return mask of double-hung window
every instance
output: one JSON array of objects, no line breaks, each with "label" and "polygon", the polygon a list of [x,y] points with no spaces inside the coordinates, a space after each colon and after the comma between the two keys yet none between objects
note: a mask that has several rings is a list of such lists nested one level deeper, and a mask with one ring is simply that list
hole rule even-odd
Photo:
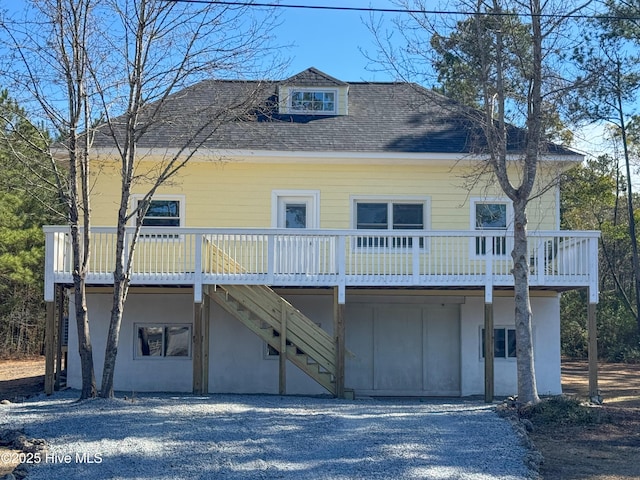
[{"label": "double-hung window", "polygon": [[154,357],[161,358],[165,357],[188,358],[191,356],[191,326],[183,324],[136,324],[135,329],[137,341],[136,343],[135,358],[149,358]]},{"label": "double-hung window", "polygon": [[[355,228],[361,230],[424,230],[426,226],[426,201],[415,201],[393,200],[386,201],[370,200],[355,200]],[[409,232],[403,232],[402,236],[383,237],[375,236],[366,237],[358,236],[357,247],[392,247],[396,248],[411,247],[413,242]],[[424,239],[420,237],[420,247],[424,248]]]},{"label": "double-hung window", "polygon": [[[509,204],[505,201],[474,201],[472,204],[472,212],[474,228],[479,231],[506,232],[509,222]],[[491,252],[495,255],[503,256],[507,254],[507,248],[506,235],[501,234],[496,236],[480,236],[475,238],[475,255],[485,255]]]}]

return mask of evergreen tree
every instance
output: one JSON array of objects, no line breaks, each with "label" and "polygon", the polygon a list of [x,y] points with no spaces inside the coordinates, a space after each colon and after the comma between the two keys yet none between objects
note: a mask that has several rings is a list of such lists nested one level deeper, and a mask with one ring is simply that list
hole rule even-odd
[{"label": "evergreen tree", "polygon": [[43,130],[35,128],[27,119],[25,111],[4,91],[0,92],[0,168],[2,172],[0,179],[0,343],[4,355],[29,355],[39,353],[44,329],[43,289],[44,255],[44,237],[41,225],[54,222],[58,213],[55,207],[57,203],[55,194],[47,188],[45,165],[33,160],[28,167],[20,161],[20,157],[27,156],[35,160],[30,144],[46,142],[47,136]]}]

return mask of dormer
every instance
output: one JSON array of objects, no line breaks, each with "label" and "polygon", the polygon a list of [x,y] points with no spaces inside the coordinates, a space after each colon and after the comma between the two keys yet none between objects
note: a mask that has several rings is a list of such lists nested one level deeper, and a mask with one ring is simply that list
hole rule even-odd
[{"label": "dormer", "polygon": [[304,115],[348,115],[348,95],[349,85],[312,67],[282,82],[278,86],[279,113],[283,114]]}]

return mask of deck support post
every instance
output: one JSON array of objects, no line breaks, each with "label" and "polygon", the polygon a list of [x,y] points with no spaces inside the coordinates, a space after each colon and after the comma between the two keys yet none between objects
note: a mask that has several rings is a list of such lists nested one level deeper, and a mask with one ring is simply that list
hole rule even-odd
[{"label": "deck support post", "polygon": [[54,392],[55,341],[55,321],[56,305],[55,301],[46,302],[45,344],[45,377],[44,390],[45,394],[50,395]]},{"label": "deck support post", "polygon": [[484,315],[484,400],[487,404],[493,402],[494,396],[494,318],[493,307],[492,286],[487,286],[485,292]]},{"label": "deck support post", "polygon": [[193,337],[193,357],[193,394],[203,394],[203,354],[203,334],[202,327],[203,303],[194,303]]},{"label": "deck support post", "polygon": [[493,307],[493,303],[485,303],[484,308],[484,358],[485,362],[484,377],[484,400],[487,404],[493,402],[494,396],[494,328]]},{"label": "deck support post", "polygon": [[598,362],[597,339],[597,325],[596,318],[597,304],[589,301],[588,306],[588,355],[589,377],[589,396],[590,400],[597,403],[601,402],[600,393],[598,387]]},{"label": "deck support post", "polygon": [[210,309],[211,299],[207,292],[203,297],[202,325],[203,333],[202,358],[202,393],[206,395],[209,391],[208,383],[209,375],[209,356],[210,328],[210,324],[209,320],[210,316]]},{"label": "deck support post", "polygon": [[287,351],[287,317],[288,315],[286,302],[283,298],[280,304],[281,308],[280,329],[279,370],[279,395],[286,395],[286,373]]},{"label": "deck support post", "polygon": [[65,300],[64,289],[62,285],[57,285],[57,299],[58,303],[57,316],[57,331],[55,344],[56,346],[56,354],[55,381],[54,390],[60,390],[61,386],[62,358],[62,342],[64,323],[63,321],[64,315]]},{"label": "deck support post", "polygon": [[345,398],[345,384],[344,380],[345,362],[345,343],[344,302],[340,302],[341,296],[338,287],[334,287],[333,303],[334,309],[334,323],[333,328],[334,332],[336,357],[335,359],[336,371],[335,376],[336,398]]}]

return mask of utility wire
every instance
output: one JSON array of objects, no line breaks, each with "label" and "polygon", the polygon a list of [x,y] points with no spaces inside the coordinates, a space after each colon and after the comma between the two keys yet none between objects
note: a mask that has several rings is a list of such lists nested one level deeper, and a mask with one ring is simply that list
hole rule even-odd
[{"label": "utility wire", "polygon": [[[169,2],[178,3],[209,4],[216,4],[229,6],[248,7],[275,8],[300,9],[313,10],[338,11],[346,11],[372,13],[387,13],[441,15],[477,15],[479,12],[463,11],[411,9],[394,8],[372,7],[361,7],[314,5],[288,4],[242,1],[216,0],[164,0]],[[563,15],[542,13],[533,16],[544,18],[596,19],[601,20],[622,21],[626,20],[633,21],[640,21],[640,16],[618,16],[594,14],[571,14]],[[511,12],[480,12],[481,15],[486,16],[521,16],[517,13]]]}]

